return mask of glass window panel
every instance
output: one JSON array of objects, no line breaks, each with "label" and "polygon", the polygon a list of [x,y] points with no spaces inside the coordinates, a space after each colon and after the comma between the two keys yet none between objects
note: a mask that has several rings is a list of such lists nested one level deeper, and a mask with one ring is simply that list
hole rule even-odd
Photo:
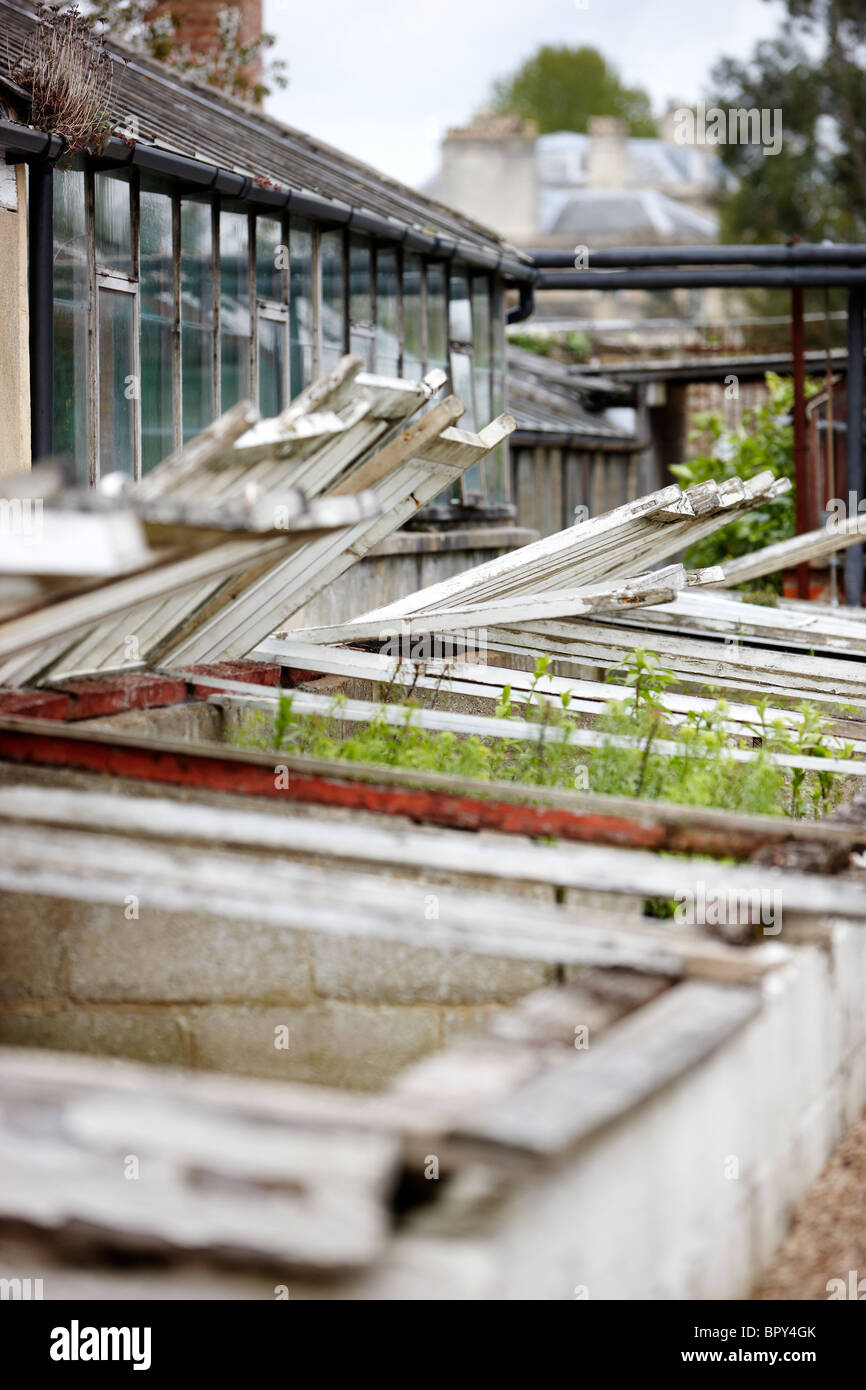
[{"label": "glass window panel", "polygon": [[314,328],[313,305],[314,300],[312,230],[308,223],[293,219],[290,228],[290,298],[289,302],[290,324],[290,343],[291,393],[294,397],[312,380]]},{"label": "glass window panel", "polygon": [[427,363],[428,368],[438,366],[449,371],[449,355],[446,304],[446,275],[444,267],[439,263],[429,263],[427,267],[427,338],[428,342]]},{"label": "glass window panel", "polygon": [[[491,400],[491,417],[495,418],[505,410],[505,346],[504,301],[501,281],[493,280],[491,288],[492,347]],[[490,500],[496,501],[509,501],[510,491],[507,469],[507,446],[503,443],[485,460]]]},{"label": "glass window panel", "polygon": [[99,362],[99,451],[100,477],[119,470],[131,476],[134,472],[135,391],[132,384],[134,368],[133,329],[134,294],[102,289],[98,292]]},{"label": "glass window panel", "polygon": [[[426,269],[427,291],[426,295],[427,369],[439,367],[451,375],[448,328],[447,293],[447,274],[444,266],[438,262],[428,262]],[[433,500],[437,503],[447,501],[449,497],[457,498],[459,494],[459,483],[454,483],[447,492]],[[458,394],[452,383],[451,390]]]},{"label": "glass window panel", "polygon": [[490,284],[487,276],[474,276],[471,283],[472,335],[474,369],[475,405],[479,429],[487,424],[491,417],[491,332],[490,309]]},{"label": "glass window panel", "polygon": [[490,304],[490,283],[487,276],[474,276],[472,280],[472,331],[473,353],[476,367],[490,367],[490,344],[491,327]]},{"label": "glass window panel", "polygon": [[54,436],[56,452],[73,458],[76,481],[86,482],[89,477],[87,428],[88,292],[88,254],[85,211],[85,177],[81,169],[56,169],[54,176]]},{"label": "glass window panel", "polygon": [[345,352],[346,292],[345,286],[344,235],[340,230],[328,230],[321,233],[320,242],[320,257],[322,288],[321,321],[322,347],[322,370],[333,366]]},{"label": "glass window panel", "polygon": [[256,223],[256,292],[258,297],[278,302],[284,302],[284,270],[286,251],[283,239],[282,225],[279,220],[259,216]]},{"label": "glass window panel", "polygon": [[173,318],[174,306],[172,219],[172,204],[170,196],[142,188],[140,195],[140,221],[139,238],[141,311],[169,319]]},{"label": "glass window panel", "polygon": [[88,257],[85,206],[85,177],[83,171],[74,169],[66,170],[56,169],[53,178],[54,194],[54,299],[86,302],[88,290]]},{"label": "glass window panel", "polygon": [[472,327],[471,304],[468,278],[465,274],[451,273],[449,289],[449,336],[451,341],[466,344],[472,344]]},{"label": "glass window panel", "polygon": [[141,437],[142,473],[147,472],[174,450],[173,329],[171,322],[154,316],[147,316],[142,310],[140,351],[141,365]]},{"label": "glass window panel", "polygon": [[146,472],[172,451],[174,446],[173,332],[174,314],[174,271],[171,197],[142,187],[140,195],[140,276],[142,472]]},{"label": "glass window panel", "polygon": [[397,377],[400,373],[399,273],[398,253],[391,249],[379,249],[376,259],[376,369],[379,374]]},{"label": "glass window panel", "polygon": [[466,410],[459,423],[460,427],[470,430],[476,429],[477,419],[474,403],[474,387],[472,361],[471,356],[464,352],[454,352],[452,356],[452,389],[454,394],[458,396]]},{"label": "glass window panel", "polygon": [[214,339],[213,330],[213,268],[212,207],[209,202],[183,201],[181,208],[181,334],[183,439],[188,440],[205,428],[214,417],[213,366]]},{"label": "glass window panel", "polygon": [[71,457],[74,462],[75,480],[82,483],[89,481],[87,426],[87,309],[85,304],[75,304],[56,300],[54,306],[54,446],[57,454]]},{"label": "glass window panel", "polygon": [[128,275],[133,274],[131,213],[130,206],[130,184],[128,170],[109,173],[96,173],[94,177],[94,227],[96,260],[98,265],[118,270]]},{"label": "glass window panel", "polygon": [[258,341],[259,361],[259,409],[264,418],[272,417],[280,413],[285,404],[283,396],[285,323],[260,316]]},{"label": "glass window panel", "polygon": [[403,376],[410,380],[419,378],[423,374],[425,357],[423,335],[422,262],[419,256],[407,253],[404,257],[403,276]]},{"label": "glass window panel", "polygon": [[222,211],[220,218],[220,328],[221,350],[221,408],[223,412],[250,395],[250,340],[251,332],[249,268],[248,219],[245,213]]},{"label": "glass window panel", "polygon": [[350,324],[350,351],[360,356],[368,370],[372,369],[374,344],[372,262],[370,241],[366,238],[354,236],[350,238],[349,262],[350,266],[349,304]]}]

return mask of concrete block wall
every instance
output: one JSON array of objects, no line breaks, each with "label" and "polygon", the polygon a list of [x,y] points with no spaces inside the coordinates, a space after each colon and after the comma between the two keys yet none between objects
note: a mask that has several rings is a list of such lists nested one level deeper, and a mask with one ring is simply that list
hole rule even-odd
[{"label": "concrete block wall", "polygon": [[510,1299],[746,1299],[787,1233],[791,1219],[847,1127],[860,1115],[866,1099],[866,933],[858,923],[833,925],[831,947],[798,946],[793,963],[767,980],[759,1014],[709,1058],[593,1136],[576,1151],[512,1188],[488,1234],[491,1280],[486,1297]]},{"label": "concrete block wall", "polygon": [[353,1088],[378,1089],[406,1064],[479,1027],[525,994],[555,981],[553,966],[303,932],[236,921],[209,914],[171,913],[139,906],[139,918],[127,920],[125,904],[93,904],[9,894],[0,903],[0,1043],[105,1054],[144,1061]]}]

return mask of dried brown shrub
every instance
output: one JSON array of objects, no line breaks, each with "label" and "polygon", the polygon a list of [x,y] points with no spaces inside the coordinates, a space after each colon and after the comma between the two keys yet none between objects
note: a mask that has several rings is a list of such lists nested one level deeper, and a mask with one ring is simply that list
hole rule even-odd
[{"label": "dried brown shrub", "polygon": [[76,4],[64,9],[44,3],[37,6],[37,26],[20,55],[11,66],[11,78],[27,92],[31,100],[31,122],[37,129],[63,137],[70,153],[102,151],[112,129],[109,108],[113,75],[113,63],[103,39],[95,34]]}]

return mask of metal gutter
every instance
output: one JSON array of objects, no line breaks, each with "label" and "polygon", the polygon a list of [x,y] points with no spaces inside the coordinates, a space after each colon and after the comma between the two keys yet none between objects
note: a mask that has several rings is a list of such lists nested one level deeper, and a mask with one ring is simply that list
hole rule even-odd
[{"label": "metal gutter", "polygon": [[[188,185],[196,190],[209,189],[224,197],[239,200],[263,211],[281,212],[286,210],[334,225],[351,226],[374,237],[438,259],[455,260],[518,282],[533,282],[538,274],[531,263],[467,242],[424,232],[409,224],[298,189],[271,188],[249,176],[192,159],[160,147],[111,137],[101,155],[93,161],[96,168],[132,166]],[[61,139],[8,120],[0,120],[0,145],[7,163],[58,159],[64,150]]]}]

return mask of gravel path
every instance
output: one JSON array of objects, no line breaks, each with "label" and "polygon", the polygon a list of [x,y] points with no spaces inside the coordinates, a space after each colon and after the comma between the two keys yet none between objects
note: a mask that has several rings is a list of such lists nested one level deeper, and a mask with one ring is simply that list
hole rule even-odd
[{"label": "gravel path", "polygon": [[[827,1291],[828,1280],[837,1279],[844,1281],[844,1297],[851,1298],[850,1286],[862,1281],[858,1299],[866,1301],[866,1116],[862,1118],[848,1131],[806,1200],[791,1232],[754,1294],[755,1298],[773,1300],[826,1300],[839,1289]],[[856,1271],[855,1278],[849,1279],[850,1271]]]}]

